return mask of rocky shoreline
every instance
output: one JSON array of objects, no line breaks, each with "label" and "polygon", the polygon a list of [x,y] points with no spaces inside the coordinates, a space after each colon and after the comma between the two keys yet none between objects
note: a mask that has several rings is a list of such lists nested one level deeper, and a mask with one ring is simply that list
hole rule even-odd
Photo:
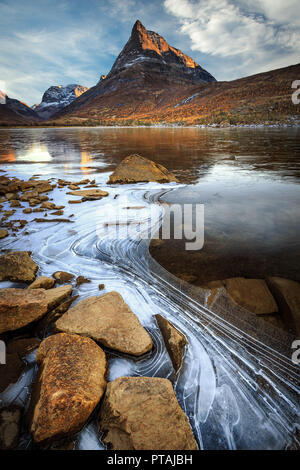
[{"label": "rocky shoreline", "polygon": [[[73,294],[75,288],[82,285],[88,287],[90,280],[84,276],[64,271],[55,271],[51,276],[45,275],[34,260],[34,254],[27,251],[5,251],[0,257],[0,281],[6,283],[5,287],[0,287],[0,338],[6,345],[6,364],[0,364],[0,395],[18,382],[28,363],[28,357],[36,352],[34,361],[37,374],[25,407],[0,405],[0,449],[17,449],[22,435],[26,436],[30,448],[75,449],[78,433],[92,420],[97,423],[98,438],[110,449],[123,450],[196,450],[198,446],[188,419],[177,400],[171,380],[165,378],[124,376],[108,381],[108,357],[111,352],[137,358],[153,354],[154,339],[118,291],[112,291],[83,298]],[[50,196],[55,187],[76,199],[69,200],[71,207],[108,197],[110,192],[101,190],[94,180],[85,179],[75,182],[59,179],[41,180],[34,176],[27,181],[0,174],[1,222],[0,236],[4,239],[20,236],[32,223],[51,222],[72,223],[73,215],[67,213],[69,206],[58,204]],[[279,292],[276,303],[263,281],[249,284],[249,280],[238,279],[208,284],[200,288],[205,304],[213,308],[227,289],[232,301],[247,309],[249,302],[260,303],[260,311],[250,311],[254,316],[274,313],[281,298],[280,309],[290,309],[287,315],[294,315],[295,293],[288,281],[272,279]],[[145,181],[173,182],[177,179],[164,168],[134,154],[121,164],[110,177],[109,184]],[[179,373],[185,357],[188,341],[184,334],[163,316],[157,313],[156,322],[170,359],[175,376]],[[99,291],[105,287],[99,278]],[[254,293],[250,300],[247,296],[254,289]],[[14,287],[8,287],[6,282],[14,283]],[[39,211],[43,217],[34,217]],[[25,214],[27,219],[18,218]]]},{"label": "rocky shoreline", "polygon": [[[54,272],[52,277],[37,275],[39,268],[28,251],[12,251],[0,256],[0,281],[15,283],[16,287],[0,287],[0,338],[6,345],[6,364],[1,364],[0,395],[19,380],[25,368],[27,356],[37,349],[35,360],[38,366],[38,372],[31,391],[29,404],[23,409],[14,405],[0,407],[0,449],[17,449],[20,433],[30,433],[34,444],[46,448],[73,448],[77,433],[83,428],[97,408],[99,415],[99,436],[104,433],[103,441],[111,449],[179,449],[198,449],[187,419],[179,406],[170,381],[166,379],[124,377],[109,383],[110,392],[106,391],[107,386],[108,366],[105,353],[101,346],[128,355],[141,356],[152,351],[153,345],[151,337],[118,292],[111,292],[82,299],[72,295],[73,285],[78,286],[90,283],[88,278],[61,271]],[[82,180],[78,182],[41,180],[33,177],[26,181],[2,175],[0,179],[1,209],[2,215],[0,237],[16,236],[30,221],[10,218],[21,213],[33,215],[40,211],[45,219],[31,219],[35,222],[72,222],[71,217],[63,218],[65,207],[51,201],[50,195],[54,188],[68,189],[67,194],[80,198],[68,202],[74,203],[98,200],[108,196],[108,192],[99,190],[94,180]],[[116,171],[116,179],[125,181],[131,173],[134,180],[165,181],[175,179],[166,169],[135,155],[133,166],[143,165],[134,176],[131,160]],[[180,367],[186,339],[165,319],[164,328],[177,333],[172,339],[164,335],[164,339],[170,353],[176,349],[176,373]],[[120,403],[108,403],[112,398],[112,389],[120,394],[120,380],[130,385],[130,404],[132,411],[130,418],[125,414],[123,395]],[[114,435],[110,436],[110,423],[114,416],[120,416],[120,424],[114,423]],[[127,423],[126,432],[130,438],[124,442],[123,434],[124,419]],[[163,411],[165,415],[164,426],[157,427]],[[145,408],[143,403],[155,399],[155,405]],[[144,431],[145,426],[150,431],[148,436]],[[10,209],[4,208],[3,204],[9,204]],[[158,436],[153,442],[153,432]],[[99,290],[105,286],[99,283]]]}]

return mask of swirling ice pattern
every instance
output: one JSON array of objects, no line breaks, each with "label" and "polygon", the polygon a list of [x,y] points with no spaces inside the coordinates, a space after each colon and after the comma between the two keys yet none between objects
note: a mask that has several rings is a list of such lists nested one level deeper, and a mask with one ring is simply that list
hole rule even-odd
[{"label": "swirling ice pattern", "polygon": [[[119,230],[126,230],[126,216],[143,231],[149,226],[159,228],[164,210],[158,199],[164,192],[173,190],[174,185],[154,185],[142,184],[109,189],[109,198],[80,205],[73,224],[54,224],[41,229],[37,225],[27,237],[6,243],[9,249],[31,249],[43,275],[51,275],[56,269],[65,270],[88,277],[92,282],[77,289],[81,299],[99,293],[97,287],[100,282],[105,284],[105,291],[118,290],[152,336],[155,349],[144,357],[139,359],[109,352],[110,381],[122,375],[166,377],[172,380],[178,400],[189,419],[199,445],[200,449],[280,449],[288,446],[299,447],[299,369],[283,354],[227,321],[222,316],[207,309],[184,287],[182,282],[167,272],[150,257],[148,248],[149,240],[143,240],[140,236],[130,239],[115,236],[111,222],[113,214],[117,211],[121,214]],[[161,313],[186,335],[188,342],[182,367],[176,376],[153,315]],[[81,433],[78,440],[78,449],[104,448],[97,436],[95,423],[91,422]],[[4,402],[17,401],[22,377],[17,385],[9,389],[5,397],[1,397]],[[56,188],[54,196],[56,202],[63,203],[65,195]]]}]

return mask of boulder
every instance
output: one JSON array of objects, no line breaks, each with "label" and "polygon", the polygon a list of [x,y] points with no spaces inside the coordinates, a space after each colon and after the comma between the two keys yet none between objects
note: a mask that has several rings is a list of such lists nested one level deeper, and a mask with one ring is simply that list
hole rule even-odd
[{"label": "boulder", "polygon": [[187,343],[185,336],[180,332],[167,320],[159,314],[155,316],[160,329],[167,349],[173,365],[175,372],[177,372],[181,366],[184,348]]},{"label": "boulder", "polygon": [[6,289],[0,289],[0,333],[17,330],[37,320],[47,313],[48,307],[48,300],[45,294],[46,291],[39,289],[27,290],[29,289],[4,288]]},{"label": "boulder", "polygon": [[72,286],[70,285],[65,285],[67,286],[63,286],[46,290],[44,292],[45,297],[47,302],[48,310],[50,310],[58,306],[59,304],[70,296],[72,292]]},{"label": "boulder", "polygon": [[170,380],[160,378],[138,377],[121,377],[107,384],[106,393],[100,411],[99,426],[104,435],[103,441],[111,450],[197,450],[198,448],[188,420],[178,403]]},{"label": "boulder", "polygon": [[94,296],[83,300],[66,312],[56,323],[56,328],[60,331],[71,333],[75,333],[90,337],[107,347],[125,353],[140,356],[152,349],[152,339],[143,327],[136,316],[125,302],[120,294],[116,292],[110,292],[101,296]]},{"label": "boulder", "polygon": [[110,184],[124,184],[142,182],[157,182],[162,183],[173,182],[177,182],[176,177],[163,166],[137,154],[135,154],[127,157],[122,161],[110,176],[108,182]]},{"label": "boulder", "polygon": [[284,278],[276,277],[268,277],[268,283],[269,287],[275,298],[279,306],[283,318],[288,324],[292,324],[297,335],[300,336],[300,283],[290,280]]},{"label": "boulder", "polygon": [[74,277],[74,275],[70,273],[62,271],[58,271],[54,273],[53,272],[53,276],[56,281],[60,284],[62,284],[70,282]]},{"label": "boulder", "polygon": [[0,410],[0,450],[5,450],[14,449],[18,444],[20,428],[21,420],[21,409],[15,406],[9,406],[11,407],[4,408]]},{"label": "boulder", "polygon": [[8,280],[15,282],[33,282],[35,278],[38,269],[38,265],[30,258],[30,253],[26,251],[20,251],[18,252],[13,252],[0,256],[0,281]]},{"label": "boulder", "polygon": [[40,276],[42,277],[37,278],[33,283],[29,285],[28,289],[35,289],[40,288],[45,289],[49,289],[53,287],[55,283],[55,280],[51,278],[44,276]]},{"label": "boulder", "polygon": [[251,312],[258,315],[270,314],[278,312],[278,308],[276,303],[264,280],[260,279],[248,279],[238,277],[224,280],[225,287],[230,297],[239,305]]},{"label": "boulder", "polygon": [[48,337],[41,344],[38,350],[36,360],[39,366],[37,379],[34,385],[28,415],[31,433],[35,442],[41,444],[71,436],[80,430],[86,422],[103,395],[106,385],[107,364],[105,354],[101,348],[92,340],[81,336],[62,333]]}]

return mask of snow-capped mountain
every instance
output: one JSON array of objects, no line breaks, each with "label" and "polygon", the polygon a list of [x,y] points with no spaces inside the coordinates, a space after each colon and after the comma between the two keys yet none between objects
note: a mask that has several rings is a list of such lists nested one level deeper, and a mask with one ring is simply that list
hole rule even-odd
[{"label": "snow-capped mountain", "polygon": [[77,84],[72,84],[65,86],[52,86],[46,90],[43,95],[41,103],[35,105],[31,108],[37,113],[39,117],[43,119],[47,119],[58,111],[62,109],[67,106],[84,93],[88,90],[88,88]]}]

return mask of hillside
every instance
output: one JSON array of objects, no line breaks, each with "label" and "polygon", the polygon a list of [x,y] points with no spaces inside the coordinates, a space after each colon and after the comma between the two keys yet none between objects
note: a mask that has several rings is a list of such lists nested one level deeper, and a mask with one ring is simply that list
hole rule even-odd
[{"label": "hillside", "polygon": [[172,123],[189,125],[194,124],[200,124],[221,123],[225,125],[234,124],[271,123],[293,121],[294,117],[300,117],[299,107],[292,103],[291,96],[293,91],[291,87],[292,82],[300,76],[300,64],[295,65],[227,82],[221,82],[190,84],[172,84],[166,79],[163,83],[157,74],[126,70],[126,80],[122,87],[115,89],[108,86],[101,93],[81,103],[80,98],[70,106],[66,108],[62,114],[55,116],[55,123],[84,125],[107,124],[105,125]]}]

